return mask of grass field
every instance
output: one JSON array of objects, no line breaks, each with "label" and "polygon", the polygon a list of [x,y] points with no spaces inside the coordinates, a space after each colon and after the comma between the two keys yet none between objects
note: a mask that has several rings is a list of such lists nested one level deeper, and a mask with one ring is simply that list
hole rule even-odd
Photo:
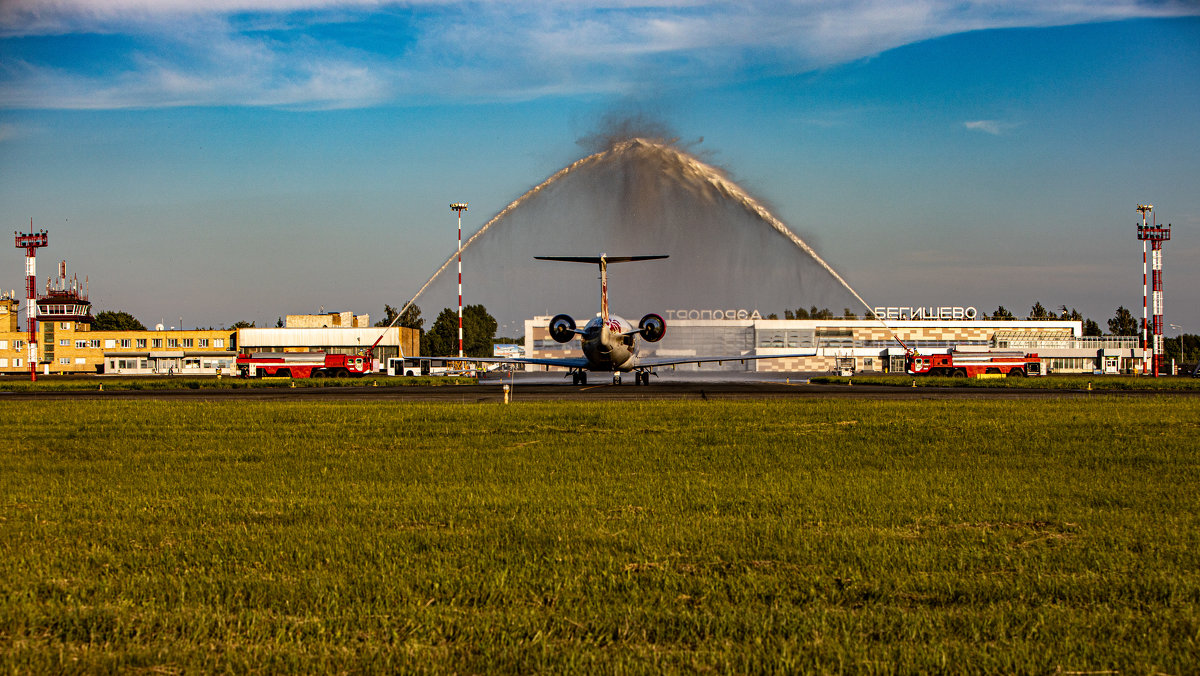
[{"label": "grass field", "polygon": [[1154,377],[1150,376],[1135,376],[1053,375],[1041,377],[993,377],[985,379],[920,376],[915,377],[907,374],[880,374],[876,375],[834,376],[818,376],[811,378],[811,383],[828,384],[839,384],[880,385],[900,387],[956,387],[979,388],[1010,388],[1031,389],[1117,391],[1140,390],[1169,391],[1200,390],[1200,379],[1187,376]]},{"label": "grass field", "polygon": [[478,405],[215,402],[15,402],[4,407],[0,487],[0,672],[566,672],[577,673],[740,672],[1196,673],[1200,658],[1200,402],[1191,397],[1096,398],[1084,400],[652,402]]},{"label": "grass field", "polygon": [[227,389],[358,387],[410,387],[470,384],[477,382],[475,378],[457,377],[412,377],[375,375],[358,378],[291,378],[277,377],[255,378],[179,377],[145,376],[135,377],[57,376],[43,377],[37,381],[17,377],[0,379],[0,391],[22,392],[39,391],[78,391],[103,389],[112,391],[123,390]]}]

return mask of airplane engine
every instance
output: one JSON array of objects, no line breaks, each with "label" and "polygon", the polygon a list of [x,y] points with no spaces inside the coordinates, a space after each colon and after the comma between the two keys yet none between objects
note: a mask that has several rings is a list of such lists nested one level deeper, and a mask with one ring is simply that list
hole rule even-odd
[{"label": "airplane engine", "polygon": [[575,321],[568,315],[564,314],[560,314],[553,317],[549,324],[549,332],[551,336],[556,342],[565,343],[574,338],[576,334],[574,333],[576,326]]},{"label": "airplane engine", "polygon": [[661,316],[657,314],[647,314],[639,321],[639,327],[643,339],[649,342],[659,342],[665,335],[666,327],[665,322]]}]

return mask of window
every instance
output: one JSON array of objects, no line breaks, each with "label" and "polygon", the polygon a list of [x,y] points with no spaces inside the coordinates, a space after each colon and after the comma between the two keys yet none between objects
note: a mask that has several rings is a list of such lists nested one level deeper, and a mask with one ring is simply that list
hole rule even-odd
[{"label": "window", "polygon": [[68,339],[60,339],[58,344],[65,347],[70,346],[70,340]]},{"label": "window", "polygon": [[142,349],[146,348],[147,344],[147,340],[144,338],[136,339],[136,344],[137,348],[142,348]]},{"label": "window", "polygon": [[57,362],[61,365],[66,365],[71,363],[71,362],[70,358],[62,357],[60,357]]},{"label": "window", "polygon": [[178,348],[178,339],[173,338],[169,338],[167,341],[167,348]]},{"label": "window", "polygon": [[784,332],[778,330],[769,333],[765,331],[760,331],[758,335],[758,346],[762,348],[780,348],[784,347]]},{"label": "window", "polygon": [[8,367],[8,359],[6,358],[0,358],[0,368]]},{"label": "window", "polygon": [[213,347],[218,348],[224,348],[224,339],[218,338],[213,340]]},{"label": "window", "polygon": [[569,343],[563,344],[551,339],[534,339],[534,351],[566,350],[571,349],[571,345]]},{"label": "window", "polygon": [[23,366],[23,360],[20,358],[16,358],[14,359],[13,360],[13,367],[19,367]]},{"label": "window", "polygon": [[101,348],[101,340],[97,339],[90,339],[89,342],[89,347],[94,348]]},{"label": "window", "polygon": [[116,339],[106,339],[104,342],[104,347],[107,349],[112,349],[116,347]]},{"label": "window", "polygon": [[75,358],[74,361],[75,364],[86,364],[86,359],[84,358]]},{"label": "window", "polygon": [[192,348],[194,341],[192,338],[185,338],[181,340],[184,348]]},{"label": "window", "polygon": [[[13,350],[19,350],[24,349],[25,345],[25,340],[13,340]],[[19,366],[19,363],[14,365]]]},{"label": "window", "polygon": [[8,349],[8,341],[6,340],[0,340],[0,350]]},{"label": "window", "polygon": [[209,340],[205,338],[200,338],[202,339],[198,339],[198,348],[208,348]]},{"label": "window", "polygon": [[818,347],[831,348],[851,348],[855,347],[853,337],[853,333],[852,329],[827,327],[827,328],[817,328]]},{"label": "window", "polygon": [[76,340],[75,345],[76,349],[86,349],[88,346],[88,340]]},{"label": "window", "polygon": [[162,348],[163,342],[162,338],[156,338],[152,340],[152,348]]},{"label": "window", "polygon": [[68,322],[61,322],[60,325],[60,329],[65,330],[70,330],[71,326],[72,325]]},{"label": "window", "polygon": [[1056,371],[1090,371],[1095,369],[1095,358],[1053,358],[1048,360],[1051,372]]},{"label": "window", "polygon": [[131,348],[131,339],[126,338],[124,339],[120,339],[120,344],[121,348]]}]

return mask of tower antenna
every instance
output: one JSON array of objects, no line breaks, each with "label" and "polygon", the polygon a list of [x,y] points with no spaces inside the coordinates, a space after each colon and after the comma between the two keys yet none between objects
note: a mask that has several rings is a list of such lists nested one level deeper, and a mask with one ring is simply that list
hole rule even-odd
[{"label": "tower antenna", "polygon": [[26,253],[27,328],[29,333],[28,348],[28,359],[30,367],[31,381],[36,382],[38,358],[37,341],[37,311],[36,288],[36,249],[48,246],[48,235],[45,229],[37,232],[33,232],[33,221],[31,217],[30,229],[29,233],[14,232],[16,248],[24,248]]},{"label": "tower antenna", "polygon": [[[1141,222],[1137,228],[1138,239],[1143,241],[1143,311],[1142,334],[1142,374],[1146,373],[1148,364],[1155,377],[1160,376],[1160,368],[1164,362],[1163,327],[1163,289],[1162,252],[1163,242],[1170,240],[1171,230],[1170,223],[1163,227],[1157,225],[1153,212],[1154,207],[1150,204],[1138,204],[1136,211],[1141,212]],[[1147,277],[1147,242],[1150,242],[1149,273],[1149,281]],[[1151,217],[1147,223],[1147,213]]]}]

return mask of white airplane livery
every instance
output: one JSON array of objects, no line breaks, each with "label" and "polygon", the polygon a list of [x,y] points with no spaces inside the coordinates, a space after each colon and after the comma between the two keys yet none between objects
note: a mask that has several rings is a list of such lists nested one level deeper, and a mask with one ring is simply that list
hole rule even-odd
[{"label": "white airplane livery", "polygon": [[565,343],[577,337],[581,338],[583,358],[466,358],[461,361],[480,363],[531,364],[564,367],[569,370],[574,385],[587,385],[587,372],[612,372],[614,384],[620,384],[622,373],[633,372],[636,385],[647,385],[655,368],[684,364],[814,356],[816,351],[777,355],[743,355],[700,357],[642,357],[638,355],[638,337],[648,342],[659,342],[666,334],[666,322],[660,315],[651,313],[642,317],[637,326],[625,319],[609,312],[608,295],[608,264],[665,259],[667,255],[613,256],[602,255],[594,257],[560,256],[536,256],[537,260],[589,263],[599,265],[601,283],[600,312],[580,330],[571,316],[564,314],[554,315],[549,324],[549,333],[556,342]]}]

